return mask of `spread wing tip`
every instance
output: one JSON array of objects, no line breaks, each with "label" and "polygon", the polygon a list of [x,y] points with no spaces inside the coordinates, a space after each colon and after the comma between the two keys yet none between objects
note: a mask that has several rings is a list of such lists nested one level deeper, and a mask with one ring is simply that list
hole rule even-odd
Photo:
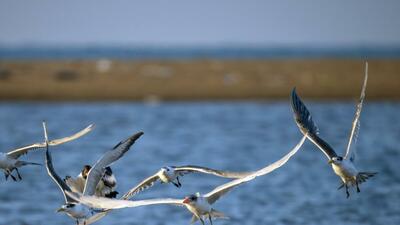
[{"label": "spread wing tip", "polygon": [[294,87],[291,93],[291,103],[294,116],[296,123],[299,127],[304,135],[306,133],[318,134],[318,128],[312,118],[310,113],[300,98],[297,94],[296,89],[296,87]]}]

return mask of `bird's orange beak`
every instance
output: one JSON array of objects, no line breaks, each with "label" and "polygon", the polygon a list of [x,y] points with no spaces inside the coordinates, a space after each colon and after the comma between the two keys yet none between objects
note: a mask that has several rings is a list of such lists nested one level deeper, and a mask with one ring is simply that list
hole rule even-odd
[{"label": "bird's orange beak", "polygon": [[190,202],[190,200],[187,196],[183,201],[184,204],[189,204]]}]

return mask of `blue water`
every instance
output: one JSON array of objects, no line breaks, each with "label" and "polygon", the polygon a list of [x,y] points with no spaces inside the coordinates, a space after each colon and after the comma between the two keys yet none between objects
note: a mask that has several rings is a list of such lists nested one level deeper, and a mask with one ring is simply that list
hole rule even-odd
[{"label": "blue water", "polygon": [[57,59],[96,59],[101,58],[124,59],[201,59],[206,58],[229,59],[291,58],[363,58],[400,58],[400,46],[365,46],[365,45],[346,47],[342,46],[247,46],[231,46],[226,46],[193,47],[153,46],[68,46],[32,46],[12,47],[0,46],[0,59],[48,59],[52,60]]},{"label": "blue water", "polygon": [[[78,174],[83,164],[92,164],[108,149],[131,134],[141,130],[145,133],[125,156],[112,166],[119,182],[118,190],[122,193],[128,190],[144,178],[156,172],[161,166],[192,164],[236,171],[256,170],[278,159],[285,154],[300,140],[301,136],[292,118],[288,102],[219,102],[185,103],[152,104],[136,103],[0,103],[0,148],[4,151],[43,140],[41,121],[47,119],[50,138],[55,138],[70,134],[92,123],[96,124],[95,130],[86,136],[73,142],[52,148],[54,165],[60,176]],[[399,103],[375,103],[367,102],[363,111],[361,128],[358,144],[358,158],[357,165],[360,170],[377,171],[378,175],[362,185],[360,195],[352,191],[351,199],[346,199],[344,190],[338,191],[339,181],[330,168],[324,155],[308,141],[303,147],[285,166],[270,174],[238,187],[217,202],[215,208],[226,213],[232,219],[215,221],[215,225],[238,224],[254,225],[265,224],[297,224],[317,225],[339,224],[343,225],[358,224],[378,224],[393,225],[400,224],[400,176],[398,172],[400,155],[398,144],[400,137]],[[64,202],[60,191],[47,174],[44,167],[25,167],[20,170],[23,180],[17,183],[0,178],[0,224],[24,225],[75,224],[68,216],[53,212]],[[339,102],[319,103],[307,102],[324,138],[339,152],[345,149],[354,109],[353,102]],[[140,208],[115,210],[96,224],[110,225],[159,224],[188,225],[192,215],[184,208],[169,206],[150,206]],[[182,198],[186,195],[196,192],[205,193],[229,180],[198,174],[190,174],[182,179],[183,186],[180,190],[171,185],[157,185],[137,196],[137,199],[164,197]],[[37,151],[21,157],[26,160],[44,163],[44,151]]]}]

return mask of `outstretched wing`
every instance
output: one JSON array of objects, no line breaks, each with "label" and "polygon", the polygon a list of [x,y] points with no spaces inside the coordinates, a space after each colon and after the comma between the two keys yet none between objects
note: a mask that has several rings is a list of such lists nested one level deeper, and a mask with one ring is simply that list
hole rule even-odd
[{"label": "outstretched wing", "polygon": [[122,196],[121,199],[126,200],[130,199],[131,198],[140,192],[144,190],[153,186],[155,182],[159,179],[159,177],[156,172],[156,174],[153,175],[147,178],[141,182],[137,185]]},{"label": "outstretched wing", "polygon": [[292,150],[279,160],[257,171],[256,171],[250,175],[243,178],[237,179],[234,180],[225,184],[219,186],[210,192],[205,195],[204,196],[210,204],[212,204],[218,200],[218,199],[228,192],[233,188],[243,183],[247,182],[256,178],[256,177],[265,175],[279,168],[285,164],[300,148],[304,142],[306,138],[306,136],[304,136],[300,141]]},{"label": "outstretched wing", "polygon": [[310,141],[311,141],[326,155],[329,160],[338,155],[336,153],[331,146],[318,136],[318,129],[312,118],[310,113],[296,92],[296,89],[294,88],[291,95],[291,103],[294,114],[294,116],[296,123],[300,129],[301,132],[308,137]]},{"label": "outstretched wing", "polygon": [[349,140],[346,151],[345,158],[349,158],[352,161],[356,160],[355,159],[356,154],[355,153],[355,149],[354,144],[352,148],[352,142],[356,143],[358,136],[359,129],[360,125],[360,121],[359,119],[361,114],[363,102],[364,102],[366,88],[368,77],[368,63],[366,63],[365,68],[365,75],[363,84],[359,101],[357,105],[354,119],[352,124],[352,128],[350,134]]},{"label": "outstretched wing", "polygon": [[243,178],[253,173],[251,172],[234,172],[218,170],[213,169],[205,167],[195,166],[191,165],[188,165],[184,166],[174,167],[174,170],[178,172],[179,172],[180,175],[183,175],[189,173],[196,173],[194,172],[209,174],[214,175],[219,177],[230,178]]},{"label": "outstretched wing", "polygon": [[138,139],[143,135],[143,132],[138,132],[127,139],[119,143],[111,150],[105,153],[96,163],[91,169],[88,174],[88,175],[83,193],[85,195],[94,195],[97,185],[104,173],[104,169],[111,164],[123,156],[130,148],[135,142]]},{"label": "outstretched wing", "polygon": [[[49,141],[48,144],[50,146],[54,146],[62,144],[76,139],[86,134],[91,131],[94,127],[94,125],[92,124],[80,131],[70,136],[62,138]],[[28,151],[46,147],[46,143],[42,142],[44,143],[37,143],[27,146],[13,150],[7,153],[8,156],[14,159],[16,159],[22,155],[27,153]]]},{"label": "outstretched wing", "polygon": [[46,124],[47,123],[43,122],[43,126],[45,138],[46,155],[45,158],[46,165],[47,171],[49,175],[58,186],[62,192],[64,196],[65,202],[68,203],[75,202],[74,200],[65,194],[65,191],[71,191],[71,189],[65,183],[57,174],[54,169],[52,162],[52,158],[49,150],[48,139],[47,133]]},{"label": "outstretched wing", "polygon": [[112,199],[103,197],[92,196],[88,196],[70,192],[66,192],[70,197],[79,202],[92,208],[103,209],[107,210],[114,209],[127,208],[144,206],[148,205],[165,204],[180,205],[184,205],[183,200],[177,199],[166,198],[162,199],[153,199],[133,201]]}]

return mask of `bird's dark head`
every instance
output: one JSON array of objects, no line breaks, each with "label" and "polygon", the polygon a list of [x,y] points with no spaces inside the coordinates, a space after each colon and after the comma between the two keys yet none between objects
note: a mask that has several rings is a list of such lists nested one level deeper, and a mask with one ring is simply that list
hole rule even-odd
[{"label": "bird's dark head", "polygon": [[88,174],[91,168],[91,166],[89,165],[85,165],[82,170],[81,173],[83,178],[86,179],[87,179]]},{"label": "bird's dark head", "polygon": [[343,157],[339,156],[335,156],[337,157],[332,157],[332,159],[328,161],[329,164],[333,164],[331,163],[335,164],[339,164],[343,161]]},{"label": "bird's dark head", "polygon": [[105,168],[105,173],[104,171],[105,175],[112,176],[113,174],[112,169],[108,166],[106,167]]}]

